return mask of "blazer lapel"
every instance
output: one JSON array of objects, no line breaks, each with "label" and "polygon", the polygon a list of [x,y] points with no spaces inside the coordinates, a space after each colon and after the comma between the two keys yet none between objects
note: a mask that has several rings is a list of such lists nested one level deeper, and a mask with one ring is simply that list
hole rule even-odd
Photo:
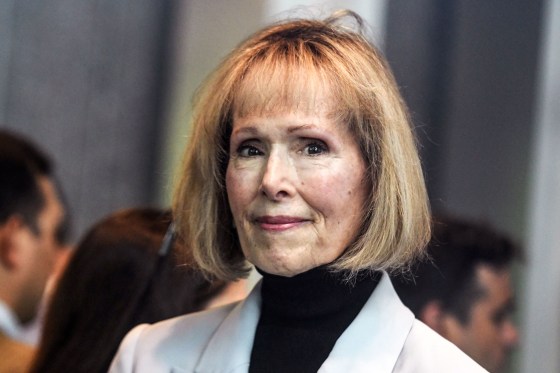
[{"label": "blazer lapel", "polygon": [[391,373],[394,367],[415,319],[411,311],[402,304],[395,291],[387,274],[383,273],[382,279],[356,318],[339,338],[330,354],[319,370],[320,373],[348,372],[362,372]]},{"label": "blazer lapel", "polygon": [[255,286],[247,298],[234,307],[216,331],[205,348],[199,361],[195,369],[195,373],[214,373],[237,372],[247,372],[248,370],[253,342],[257,324],[260,316],[260,307],[261,303],[260,292],[261,284],[259,281]]},{"label": "blazer lapel", "polygon": [[[414,314],[402,304],[391,283],[388,275],[384,273],[379,284],[356,318],[339,338],[330,354],[319,370],[320,373],[361,372],[391,373],[407,338],[414,321]],[[246,299],[233,308],[216,331],[203,352],[195,370],[196,373],[220,373],[247,372],[255,333],[260,314],[260,291],[261,283],[259,282]]]}]

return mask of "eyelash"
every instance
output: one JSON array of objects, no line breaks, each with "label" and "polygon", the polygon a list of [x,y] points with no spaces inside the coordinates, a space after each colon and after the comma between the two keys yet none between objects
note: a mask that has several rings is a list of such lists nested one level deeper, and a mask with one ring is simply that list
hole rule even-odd
[{"label": "eyelash", "polygon": [[[328,148],[324,142],[317,140],[309,140],[311,141],[307,142],[304,148],[303,152],[307,151],[306,155],[311,156],[318,156],[327,152],[328,152]],[[310,153],[309,151],[312,147],[317,148],[318,152],[316,153]]]},{"label": "eyelash", "polygon": [[[242,157],[253,157],[263,155],[264,153],[255,146],[250,144],[242,144],[237,150],[237,154]],[[258,153],[259,154],[250,154],[248,153],[252,151],[254,151]]]},{"label": "eyelash", "polygon": [[[314,139],[309,140],[304,140],[302,149],[297,152],[311,157],[319,156],[329,151],[328,146],[322,141]],[[242,157],[254,157],[264,155],[263,151],[249,141],[241,144],[237,149],[236,153]],[[311,151],[312,147],[315,150]]]}]

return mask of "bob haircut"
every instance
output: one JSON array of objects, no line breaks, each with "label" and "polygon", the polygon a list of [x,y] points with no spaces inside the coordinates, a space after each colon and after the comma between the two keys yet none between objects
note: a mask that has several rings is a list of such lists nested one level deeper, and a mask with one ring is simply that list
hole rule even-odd
[{"label": "bob haircut", "polygon": [[[364,222],[354,241],[330,267],[336,271],[348,271],[350,280],[359,270],[393,270],[407,268],[412,259],[422,255],[430,234],[430,213],[425,185],[415,140],[408,114],[389,67],[381,54],[364,36],[361,17],[350,11],[341,11],[324,20],[289,20],[269,26],[251,36],[230,53],[199,89],[194,101],[192,131],[181,169],[181,175],[175,192],[173,206],[179,235],[193,251],[194,258],[203,270],[222,279],[235,279],[247,275],[250,268],[243,255],[228,203],[225,178],[229,157],[229,142],[234,118],[273,112],[302,110],[313,113],[321,97],[327,96],[330,114],[351,132],[360,148],[367,166],[365,181],[372,192],[364,203]],[[353,18],[356,31],[341,22],[346,18]]]}]

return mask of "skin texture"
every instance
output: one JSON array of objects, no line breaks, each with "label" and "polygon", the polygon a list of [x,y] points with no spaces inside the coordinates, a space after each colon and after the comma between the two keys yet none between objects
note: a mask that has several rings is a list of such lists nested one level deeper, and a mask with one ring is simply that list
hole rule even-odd
[{"label": "skin texture", "polygon": [[489,371],[493,373],[503,371],[509,354],[513,348],[517,345],[519,337],[517,329],[511,319],[514,301],[509,269],[503,269],[497,270],[485,265],[481,265],[477,268],[476,275],[484,295],[472,306],[469,322],[463,326],[457,319],[450,315],[446,315],[444,336],[456,345]]},{"label": "skin texture", "polygon": [[39,183],[45,197],[45,206],[38,216],[38,221],[39,234],[34,233],[27,225],[22,225],[14,238],[19,249],[20,273],[22,277],[22,286],[21,295],[16,304],[16,312],[23,323],[30,321],[35,315],[48,279],[53,270],[60,251],[60,246],[56,239],[56,232],[63,219],[64,210],[58,198],[54,185],[49,179],[41,177]]},{"label": "skin texture", "polygon": [[318,266],[332,262],[341,255],[349,244],[354,240],[361,223],[363,206],[367,193],[363,181],[366,168],[358,146],[347,128],[328,117],[326,109],[320,109],[314,114],[302,111],[265,113],[261,115],[250,115],[242,118],[234,117],[233,128],[230,144],[230,156],[226,177],[226,184],[229,202],[244,255],[252,263],[268,273],[290,277]]}]

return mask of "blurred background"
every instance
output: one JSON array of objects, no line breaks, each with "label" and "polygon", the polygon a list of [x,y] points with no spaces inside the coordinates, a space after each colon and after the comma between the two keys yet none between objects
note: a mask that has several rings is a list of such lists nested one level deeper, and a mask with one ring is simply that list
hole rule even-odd
[{"label": "blurred background", "polygon": [[220,0],[83,0],[1,0],[0,5],[0,126],[10,128],[28,135],[53,155],[72,213],[76,238],[95,220],[118,208],[140,205],[168,205],[175,172],[187,137],[191,98],[200,82],[234,46],[262,25],[288,16],[327,15],[336,8],[351,8],[360,14],[370,24],[372,40],[383,50],[391,64],[404,97],[410,107],[419,142],[433,209],[486,220],[509,234],[525,248],[527,260],[516,277],[522,344],[510,372],[560,372],[560,231],[560,0],[356,0],[352,1]]}]

